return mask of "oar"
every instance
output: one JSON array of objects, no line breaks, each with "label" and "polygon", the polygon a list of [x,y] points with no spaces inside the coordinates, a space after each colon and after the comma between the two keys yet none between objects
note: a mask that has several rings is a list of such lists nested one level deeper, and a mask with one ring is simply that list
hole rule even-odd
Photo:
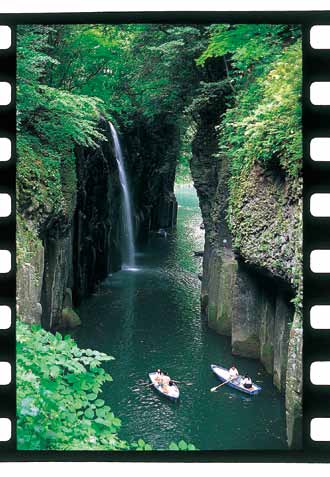
[{"label": "oar", "polygon": [[138,385],[143,386],[149,386],[153,385],[152,381],[151,383],[139,382],[141,383],[137,383]]},{"label": "oar", "polygon": [[171,381],[177,384],[194,385],[192,384],[194,383],[189,382],[179,381],[173,380]]},{"label": "oar", "polygon": [[230,378],[230,379],[224,382],[217,386],[210,389],[211,392],[213,392],[217,389],[226,384],[236,378]]}]

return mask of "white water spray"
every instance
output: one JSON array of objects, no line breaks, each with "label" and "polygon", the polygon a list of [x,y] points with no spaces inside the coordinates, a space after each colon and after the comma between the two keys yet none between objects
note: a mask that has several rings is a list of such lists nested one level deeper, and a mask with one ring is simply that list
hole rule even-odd
[{"label": "white water spray", "polygon": [[122,191],[122,202],[123,224],[126,248],[125,252],[123,268],[135,268],[135,254],[134,235],[133,228],[132,211],[130,195],[124,163],[124,159],[120,143],[117,132],[111,122],[109,122],[115,150],[115,155],[118,166],[119,175]]}]

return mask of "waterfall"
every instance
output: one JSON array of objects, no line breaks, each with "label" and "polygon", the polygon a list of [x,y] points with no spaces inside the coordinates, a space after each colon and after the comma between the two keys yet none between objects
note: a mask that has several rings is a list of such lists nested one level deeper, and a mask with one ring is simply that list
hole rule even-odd
[{"label": "waterfall", "polygon": [[133,228],[132,211],[130,195],[124,163],[124,159],[120,143],[117,132],[111,122],[109,122],[115,150],[115,155],[118,166],[119,175],[122,192],[122,206],[123,224],[125,239],[125,251],[123,268],[130,268],[135,266],[135,254],[134,237]]}]

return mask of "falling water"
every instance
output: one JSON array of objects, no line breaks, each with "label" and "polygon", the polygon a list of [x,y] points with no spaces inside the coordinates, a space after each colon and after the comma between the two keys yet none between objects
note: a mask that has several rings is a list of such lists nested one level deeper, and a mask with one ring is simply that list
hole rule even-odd
[{"label": "falling water", "polygon": [[122,189],[122,202],[123,222],[123,226],[125,231],[126,253],[124,258],[125,262],[122,268],[131,268],[135,266],[135,252],[134,239],[132,215],[132,211],[129,188],[125,171],[123,155],[117,132],[113,125],[109,122],[114,143],[116,162],[117,160],[120,181]]}]

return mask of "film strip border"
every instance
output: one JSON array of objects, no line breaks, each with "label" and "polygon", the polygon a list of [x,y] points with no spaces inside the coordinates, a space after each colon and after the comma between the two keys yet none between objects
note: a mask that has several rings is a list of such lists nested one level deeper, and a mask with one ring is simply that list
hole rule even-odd
[{"label": "film strip border", "polygon": [[305,446],[321,451],[329,450],[330,440],[330,351],[329,345],[330,331],[330,66],[330,25],[314,25],[305,30],[304,67],[304,110],[303,114],[304,142],[304,289],[304,416],[305,427],[304,432]]},{"label": "film strip border", "polygon": [[[303,455],[295,453],[293,460],[329,460],[330,436],[330,223],[330,25],[322,25],[320,21],[309,24],[302,20],[303,26],[304,63],[303,79],[304,186],[304,387],[303,391],[304,411],[304,444]],[[15,365],[15,312],[16,292],[15,269],[15,239],[16,233],[15,210],[15,145],[16,113],[15,109],[16,69],[15,19],[12,15],[8,26],[0,23],[0,453],[13,454],[16,450],[15,422],[16,408]],[[107,21],[106,17],[93,19],[100,22]],[[274,16],[269,23],[280,22]],[[300,12],[296,17],[305,19]],[[267,24],[267,16],[262,22]],[[324,17],[329,20],[329,14]]]},{"label": "film strip border", "polygon": [[16,407],[15,398],[16,393],[15,388],[15,283],[15,189],[15,131],[16,118],[15,107],[15,84],[16,64],[15,33],[13,28],[0,24],[0,440],[1,448],[11,450],[15,448],[15,426],[11,419],[15,414]]},{"label": "film strip border", "polygon": [[15,132],[16,117],[15,108],[15,83],[16,63],[15,34],[13,28],[0,24],[0,440],[1,448],[11,450],[15,448],[15,426],[12,421],[16,408],[15,397],[16,393],[15,386],[15,279],[15,230],[16,226],[15,215]]}]

